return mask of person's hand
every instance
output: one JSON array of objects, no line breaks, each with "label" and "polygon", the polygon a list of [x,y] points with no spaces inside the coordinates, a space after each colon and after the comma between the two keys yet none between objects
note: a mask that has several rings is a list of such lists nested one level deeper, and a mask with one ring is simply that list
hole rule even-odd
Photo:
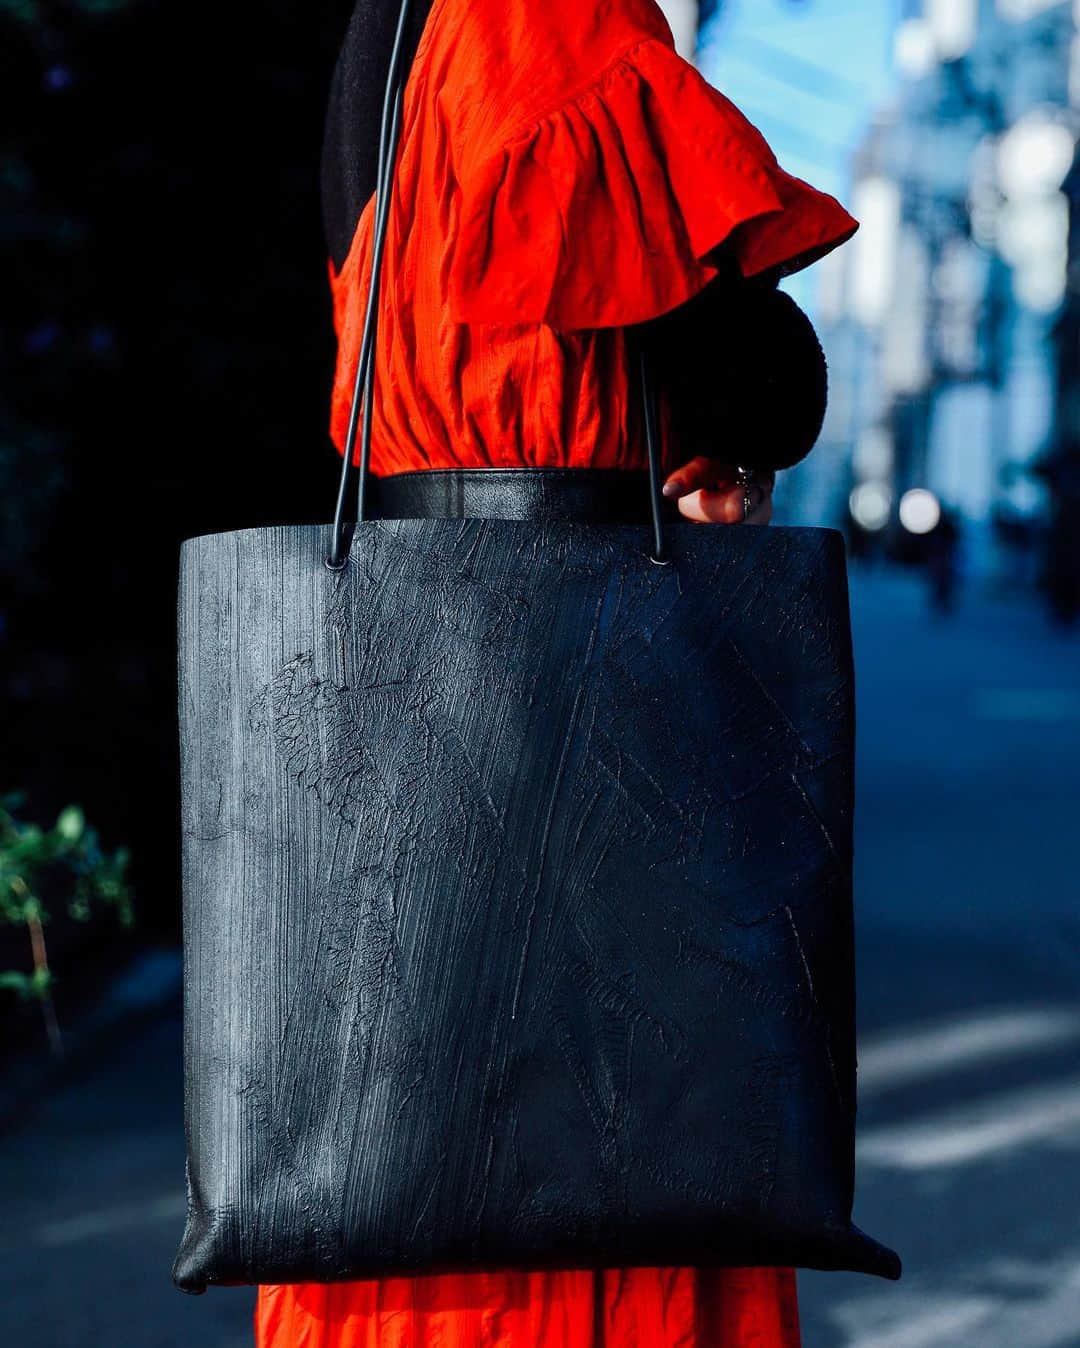
[{"label": "person's hand", "polygon": [[744,523],[766,526],[772,519],[775,472],[756,472],[748,488],[752,509],[744,516],[744,487],[737,479],[736,466],[700,455],[670,474],[663,484],[663,495],[676,498],[680,512],[691,521],[706,523]]}]

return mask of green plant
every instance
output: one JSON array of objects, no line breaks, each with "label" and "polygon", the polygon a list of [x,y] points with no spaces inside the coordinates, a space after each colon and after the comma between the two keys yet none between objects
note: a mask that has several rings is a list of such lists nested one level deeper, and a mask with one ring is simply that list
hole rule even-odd
[{"label": "green plant", "polygon": [[82,809],[74,804],[64,809],[50,829],[17,819],[14,812],[24,803],[19,795],[0,797],[0,922],[25,926],[29,938],[32,971],[0,970],[0,988],[40,1004],[51,1049],[56,1055],[62,1053],[62,1040],[52,997],[53,975],[49,965],[44,927],[61,904],[73,920],[86,923],[99,905],[113,909],[123,927],[133,922],[132,895],[125,878],[129,855],[123,847],[109,853],[103,851],[96,831],[87,825]]}]

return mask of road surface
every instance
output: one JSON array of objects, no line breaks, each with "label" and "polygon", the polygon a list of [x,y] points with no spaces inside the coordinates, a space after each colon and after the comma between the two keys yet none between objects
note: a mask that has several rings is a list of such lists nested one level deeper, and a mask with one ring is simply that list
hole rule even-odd
[{"label": "road surface", "polygon": [[[858,893],[861,1117],[858,1222],[905,1256],[905,1278],[895,1285],[853,1275],[800,1275],[807,1348],[1080,1348],[1080,918],[1076,839],[1080,810],[1080,637],[1057,634],[1025,603],[970,599],[946,622],[929,617],[917,586],[907,578],[856,575],[852,587],[859,677]],[[221,1289],[195,1299],[172,1290],[168,1275],[183,1212],[178,1015],[154,1017],[48,1099],[0,1147],[3,1220],[0,1230],[0,1341],[26,1348],[250,1348],[251,1293]]]}]

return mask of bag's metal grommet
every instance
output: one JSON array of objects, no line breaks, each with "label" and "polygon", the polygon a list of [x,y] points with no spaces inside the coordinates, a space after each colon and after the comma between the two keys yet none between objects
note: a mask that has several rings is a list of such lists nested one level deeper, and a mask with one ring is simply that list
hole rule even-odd
[{"label": "bag's metal grommet", "polygon": [[348,563],[348,557],[347,555],[339,562],[335,562],[331,556],[324,557],[324,566],[331,571],[339,571],[344,570]]}]

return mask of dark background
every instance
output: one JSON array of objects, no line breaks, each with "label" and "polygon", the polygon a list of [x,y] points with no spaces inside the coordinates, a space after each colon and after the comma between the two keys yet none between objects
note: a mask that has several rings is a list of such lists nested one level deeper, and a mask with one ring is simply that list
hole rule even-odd
[{"label": "dark background", "polygon": [[[47,928],[67,1059],[50,1061],[39,1008],[0,992],[0,1340],[36,1348],[251,1348],[251,1289],[181,1297],[168,1278],[184,1215],[174,603],[179,542],[200,532],[331,517],[339,461],[326,434],[333,337],[317,185],[324,99],[349,3],[178,4],[173,0],[0,1],[0,791],[26,789],[24,816],[47,825],[68,802],[80,802],[108,847],[131,846],[136,926],[124,934],[109,911],[76,930],[59,917]],[[1025,563],[983,574],[961,565],[954,604],[936,603],[924,569],[900,567],[885,549],[860,549],[851,566],[859,707],[856,832],[861,1123],[857,1222],[903,1253],[906,1277],[898,1286],[846,1275],[799,1274],[805,1348],[1080,1348],[1080,913],[1075,822],[1080,815],[1080,665],[1077,627],[1053,621]],[[0,926],[0,970],[27,965],[26,931]],[[768,5],[785,26],[827,5]],[[851,397],[837,346],[832,367],[838,407]],[[1075,350],[1075,290],[1059,331]],[[823,441],[807,462],[829,468],[831,450],[852,451]],[[1061,359],[1064,393],[1075,394],[1075,358]],[[774,90],[766,105],[795,120]]]},{"label": "dark background", "polygon": [[317,179],[326,87],[350,7],[346,0],[246,5],[141,1],[0,4],[0,88],[3,101],[0,200],[4,300],[0,317],[0,693],[6,726],[1,788],[27,790],[26,815],[47,822],[70,800],[82,803],[108,846],[131,841],[140,939],[175,937],[178,927],[174,661],[177,544],[190,535],[278,521],[330,519],[339,462],[326,434],[333,340]]}]

